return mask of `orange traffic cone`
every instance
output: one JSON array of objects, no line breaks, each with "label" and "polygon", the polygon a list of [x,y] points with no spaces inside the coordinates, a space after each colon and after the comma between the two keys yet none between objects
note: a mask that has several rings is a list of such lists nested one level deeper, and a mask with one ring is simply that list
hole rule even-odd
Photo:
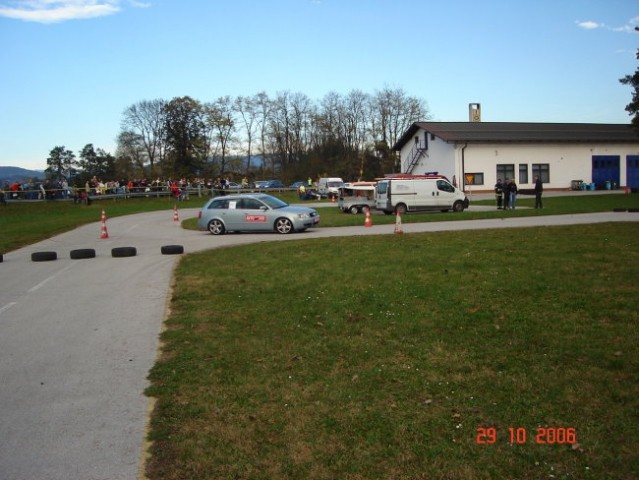
[{"label": "orange traffic cone", "polygon": [[174,207],[174,211],[173,218],[174,222],[179,222],[179,219],[177,205],[176,203]]},{"label": "orange traffic cone", "polygon": [[336,202],[336,196],[334,193],[331,197],[331,202],[334,203]]},{"label": "orange traffic cone", "polygon": [[401,215],[399,211],[397,211],[396,216],[396,221],[394,233],[399,234],[403,234],[403,231],[401,221]]},{"label": "orange traffic cone", "polygon": [[372,220],[369,207],[368,209],[367,207],[365,210],[365,222],[364,226],[367,227],[372,227]]},{"label": "orange traffic cone", "polygon": [[106,215],[104,210],[102,210],[101,219],[102,224],[101,225],[101,232],[100,239],[108,239],[109,237],[107,230],[106,223]]}]

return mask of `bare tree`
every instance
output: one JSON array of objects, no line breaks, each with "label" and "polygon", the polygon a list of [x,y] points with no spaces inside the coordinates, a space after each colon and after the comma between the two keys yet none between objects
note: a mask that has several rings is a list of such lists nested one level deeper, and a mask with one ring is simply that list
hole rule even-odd
[{"label": "bare tree", "polygon": [[165,114],[166,101],[159,99],[154,100],[144,100],[128,107],[123,113],[122,130],[133,132],[137,134],[146,154],[148,161],[153,168],[157,162],[162,166],[165,157],[166,147],[166,133],[165,129],[166,125]]},{"label": "bare tree", "polygon": [[225,173],[226,169],[227,157],[236,129],[236,121],[234,117],[235,111],[235,105],[230,96],[219,97],[214,103],[205,104],[204,109],[204,122],[208,131],[209,145],[209,152],[215,158],[219,158],[220,173]]},{"label": "bare tree", "polygon": [[256,97],[243,97],[241,96],[236,98],[235,103],[235,108],[241,118],[244,128],[246,136],[246,167],[245,171],[248,176],[251,168],[253,140],[257,132],[259,111],[258,109],[259,105]]}]

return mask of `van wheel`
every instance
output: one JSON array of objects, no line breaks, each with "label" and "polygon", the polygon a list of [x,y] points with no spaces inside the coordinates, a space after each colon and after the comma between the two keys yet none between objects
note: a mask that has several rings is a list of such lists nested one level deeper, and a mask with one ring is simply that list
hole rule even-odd
[{"label": "van wheel", "polygon": [[453,205],[453,211],[456,212],[463,212],[464,210],[464,203],[461,201],[456,201]]},{"label": "van wheel", "polygon": [[407,208],[405,204],[404,204],[401,203],[396,206],[395,211],[396,214],[404,215],[407,211]]},{"label": "van wheel", "polygon": [[358,214],[360,210],[359,209],[357,206],[351,206],[349,210],[350,213],[353,214]]}]

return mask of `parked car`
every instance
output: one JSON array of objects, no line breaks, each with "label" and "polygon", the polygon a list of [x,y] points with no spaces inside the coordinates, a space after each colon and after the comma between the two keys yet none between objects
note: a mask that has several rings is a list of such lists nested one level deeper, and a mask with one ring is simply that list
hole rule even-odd
[{"label": "parked car", "polygon": [[268,182],[270,181],[266,180],[261,180],[259,181],[255,181],[250,184],[250,188],[259,189],[267,188]]},{"label": "parked car", "polygon": [[282,181],[278,180],[268,180],[266,185],[265,188],[286,188]]},{"label": "parked car", "polygon": [[307,182],[303,181],[298,181],[296,182],[295,182],[290,185],[289,184],[289,188],[294,188],[298,189],[299,187],[303,185],[306,186],[307,184]]},{"label": "parked car", "polygon": [[320,217],[316,210],[304,207],[292,206],[275,197],[265,194],[234,194],[211,199],[201,209],[198,216],[198,226],[200,230],[207,230],[214,235],[219,235],[229,231],[273,231],[283,234],[294,232],[300,232],[319,224]]},{"label": "parked car", "polygon": [[235,182],[227,182],[226,184],[226,188],[231,189],[241,189],[242,187],[243,186]]}]

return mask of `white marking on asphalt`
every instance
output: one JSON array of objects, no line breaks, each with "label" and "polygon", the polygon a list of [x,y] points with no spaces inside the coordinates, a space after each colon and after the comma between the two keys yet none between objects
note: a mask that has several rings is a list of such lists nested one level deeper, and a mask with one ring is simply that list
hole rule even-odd
[{"label": "white marking on asphalt", "polygon": [[11,302],[1,307],[0,308],[0,315],[11,308],[12,307],[18,303],[16,302]]},{"label": "white marking on asphalt", "polygon": [[74,264],[69,264],[68,266],[63,268],[53,275],[50,276],[45,279],[41,282],[34,286],[28,290],[28,293],[33,293],[38,290],[42,287],[47,283],[66,271],[74,266]]}]

